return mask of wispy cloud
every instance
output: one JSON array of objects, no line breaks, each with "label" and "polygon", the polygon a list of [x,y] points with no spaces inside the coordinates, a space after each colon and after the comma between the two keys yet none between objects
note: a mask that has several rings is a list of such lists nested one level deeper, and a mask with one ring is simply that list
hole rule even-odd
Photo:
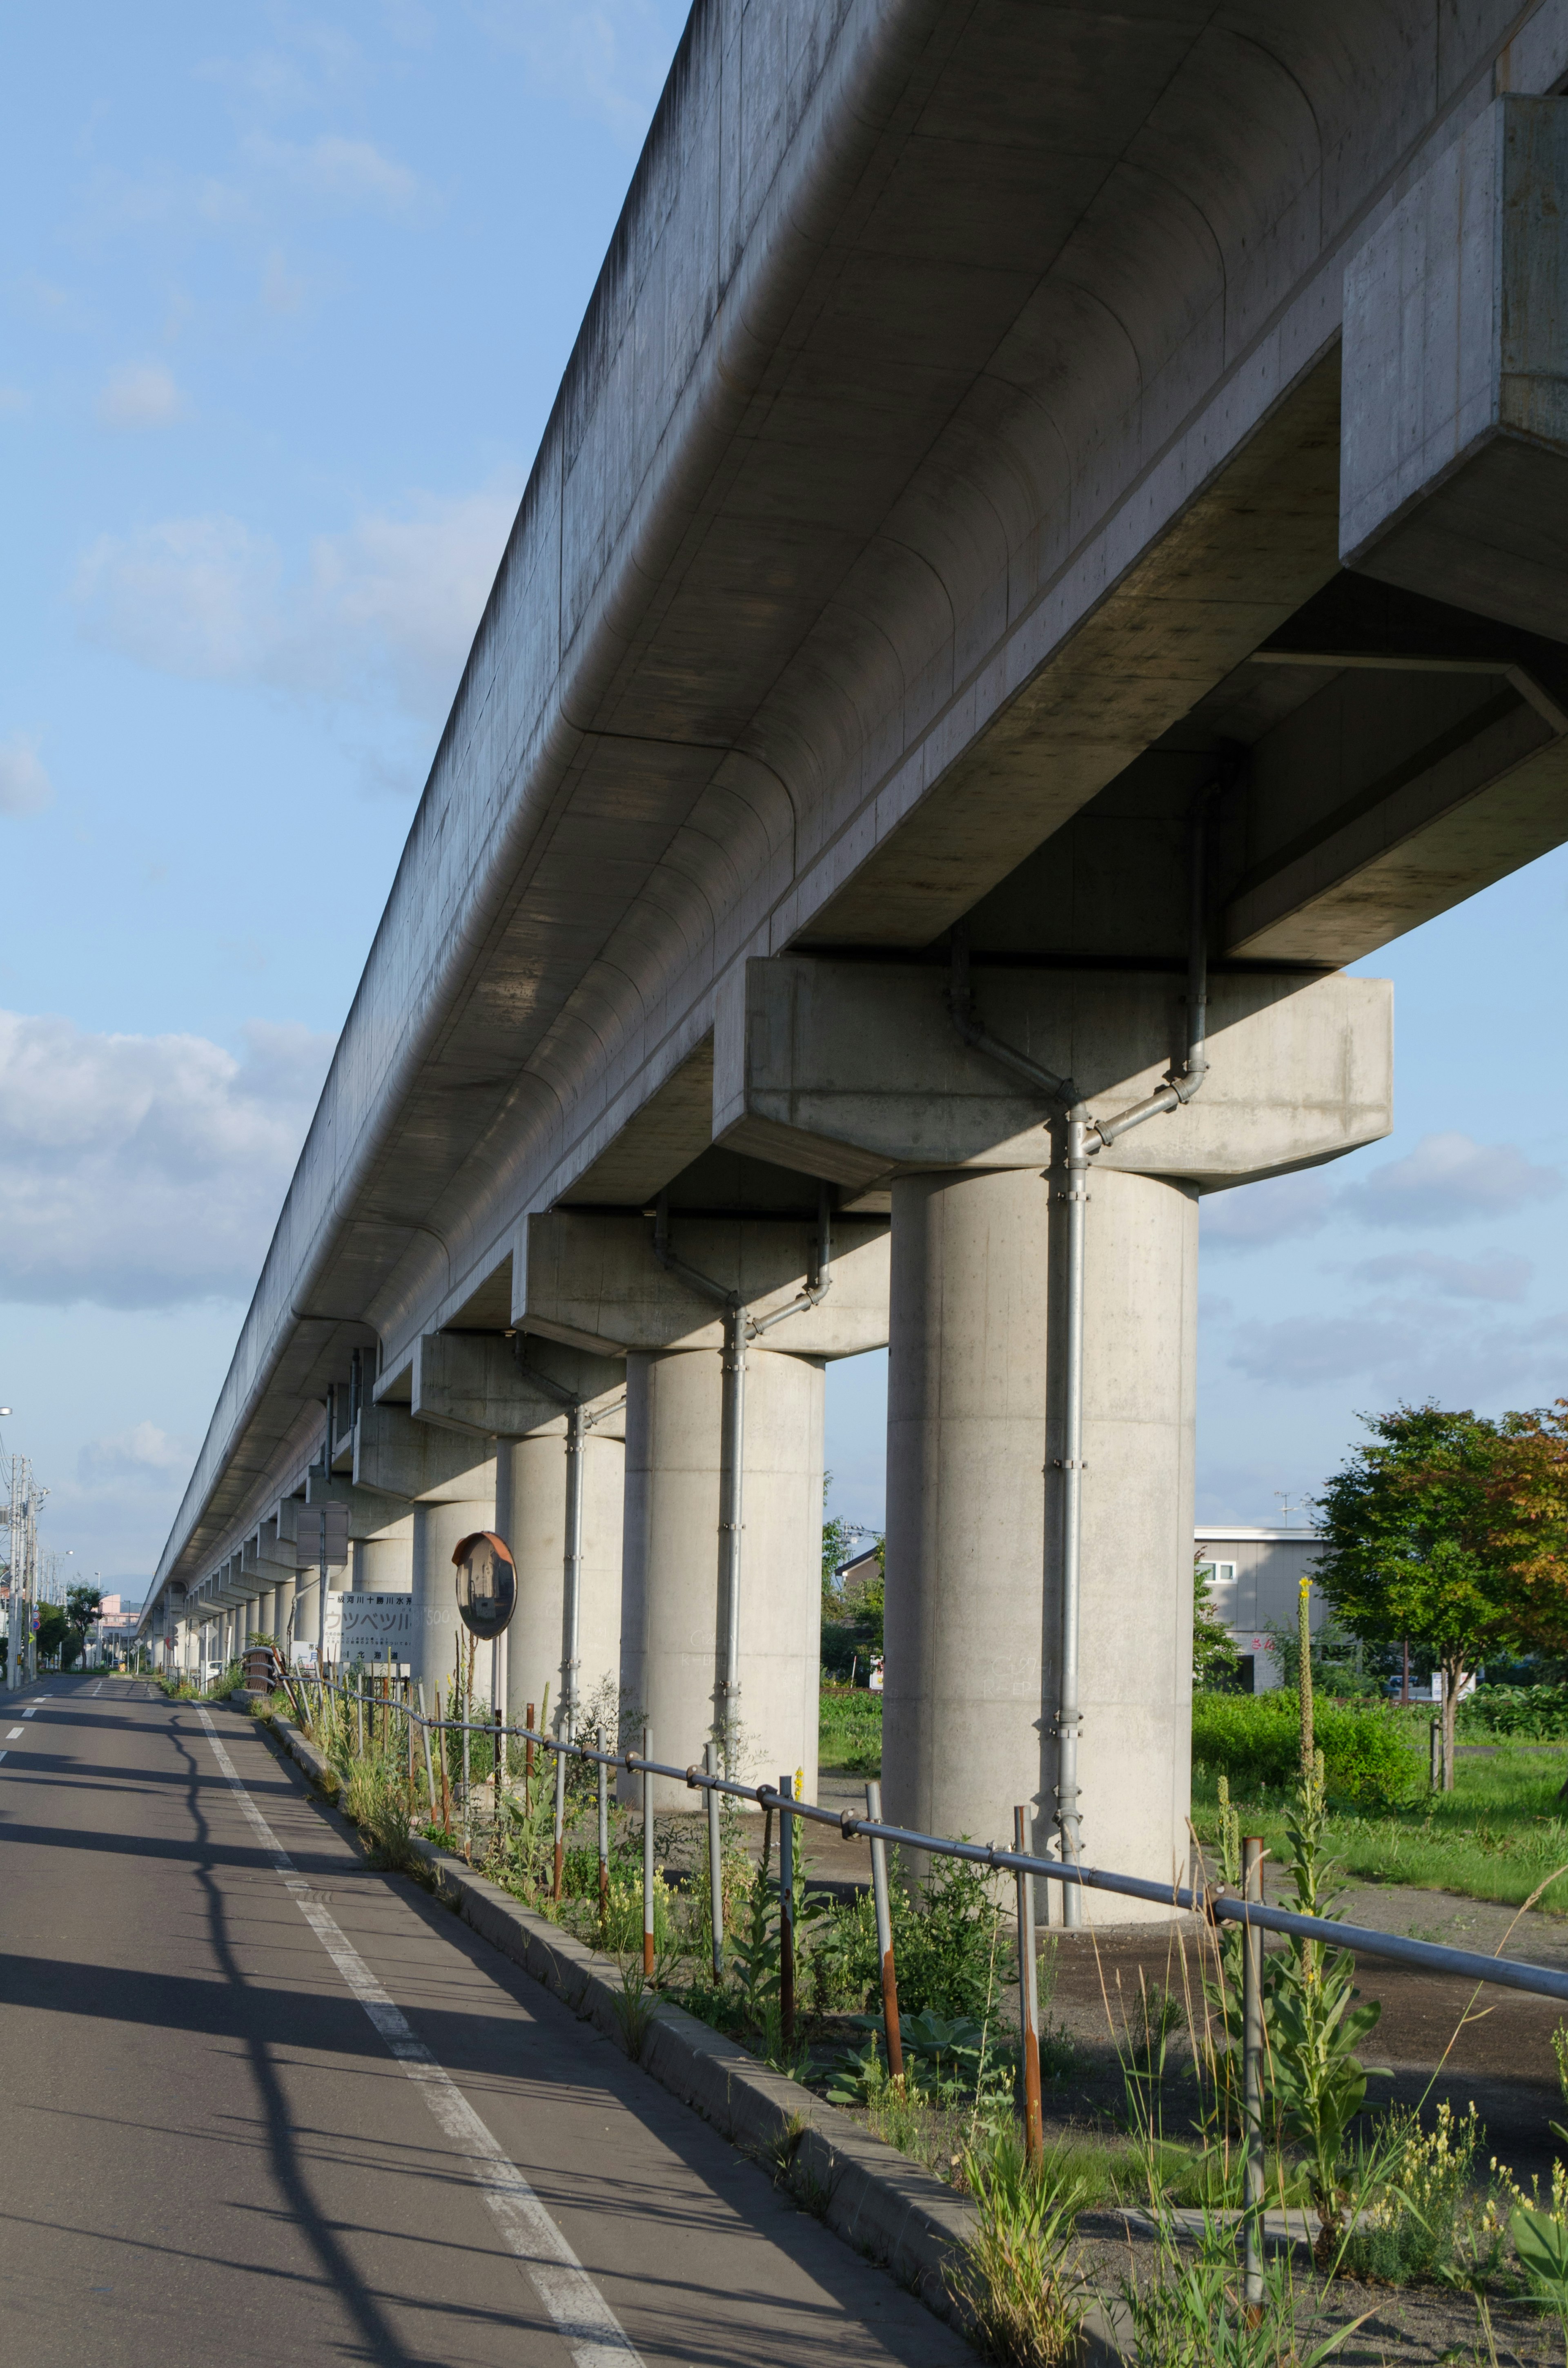
[{"label": "wispy cloud", "polygon": [[17,733],[0,744],[0,814],[19,816],[38,813],[51,803],[54,793],[53,782],[38,754],[37,739]]},{"label": "wispy cloud", "polygon": [[642,138],[667,72],[687,10],[681,0],[597,0],[597,5],[562,6],[559,0],[470,0],[474,20],[500,45],[520,55],[530,73],[581,113],[597,118],[628,142]]},{"label": "wispy cloud", "polygon": [[1462,1300],[1518,1303],[1524,1300],[1534,1269],[1529,1258],[1494,1250],[1470,1260],[1426,1253],[1391,1254],[1362,1262],[1352,1269],[1355,1280],[1376,1288],[1409,1284],[1423,1285],[1440,1295]]},{"label": "wispy cloud", "polygon": [[0,1298],[61,1305],[85,1301],[113,1308],[171,1307],[211,1297],[244,1298],[253,1285],[325,1071],[334,1041],[301,1027],[253,1022],[245,1030],[244,1060],[199,1036],[95,1034],[63,1019],[0,1013]]},{"label": "wispy cloud", "polygon": [[194,1461],[194,1442],[172,1435],[149,1419],[142,1419],[126,1428],[85,1442],[77,1456],[77,1478],[80,1488],[91,1491],[153,1488],[162,1495],[188,1474]]},{"label": "wispy cloud", "polygon": [[1330,1185],[1320,1170],[1272,1178],[1205,1196],[1201,1204],[1203,1249],[1241,1250],[1262,1247],[1317,1232],[1327,1221],[1334,1198]]},{"label": "wispy cloud", "polygon": [[143,429],[168,427],[186,416],[188,406],[169,369],[158,363],[130,363],[112,369],[96,404],[97,416],[101,424],[119,429]]},{"label": "wispy cloud", "polygon": [[243,144],[242,154],[259,172],[312,199],[350,206],[368,206],[392,213],[405,212],[426,191],[417,175],[369,141],[325,133],[309,142],[294,143],[252,134]]},{"label": "wispy cloud", "polygon": [[1557,1169],[1533,1164],[1514,1144],[1481,1144],[1466,1133],[1453,1131],[1426,1134],[1408,1156],[1376,1167],[1364,1180],[1346,1187],[1337,1198],[1345,1212],[1368,1224],[1389,1227],[1439,1227],[1476,1216],[1496,1218],[1562,1192],[1564,1181]]},{"label": "wispy cloud", "polygon": [[1410,1402],[1431,1396],[1451,1404],[1530,1403],[1558,1395],[1568,1340],[1568,1314],[1552,1314],[1528,1324],[1480,1321],[1430,1301],[1386,1300],[1346,1315],[1317,1317],[1303,1315],[1237,1326],[1229,1362],[1251,1380],[1299,1390],[1359,1382]]},{"label": "wispy cloud", "polygon": [[84,632],[146,666],[189,678],[261,681],[304,698],[371,702],[391,695],[405,710],[425,718],[440,712],[452,694],[509,531],[517,495],[513,484],[453,497],[414,496],[396,512],[368,512],[343,533],[316,538],[305,570],[290,578],[276,541],[222,513],[162,521],[128,537],[102,537],[80,563],[74,589]]}]

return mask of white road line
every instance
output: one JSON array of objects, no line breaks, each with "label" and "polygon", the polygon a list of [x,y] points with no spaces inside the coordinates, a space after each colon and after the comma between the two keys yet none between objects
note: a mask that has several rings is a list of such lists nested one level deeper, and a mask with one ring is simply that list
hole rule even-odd
[{"label": "white road line", "polygon": [[7,1742],[17,1739],[22,1736],[24,1730],[22,1726],[18,1725],[12,1728],[9,1732],[6,1738]]},{"label": "white road line", "polygon": [[427,2106],[443,2133],[466,2157],[465,2169],[482,2193],[507,2245],[520,2261],[580,2368],[643,2368],[639,2353],[540,2200],[427,2047],[418,2040],[403,2014],[326,1909],[309,1896],[309,1887],[252,1800],[204,1707],[197,1710],[222,1773],[276,1869],[348,1987]]},{"label": "white road line", "polygon": [[101,1693],[104,1681],[101,1678],[98,1682],[91,1691],[92,1695],[96,1696]]},{"label": "white road line", "polygon": [[35,1713],[35,1710],[32,1706],[24,1710],[21,1714],[24,1719],[30,1719]]}]

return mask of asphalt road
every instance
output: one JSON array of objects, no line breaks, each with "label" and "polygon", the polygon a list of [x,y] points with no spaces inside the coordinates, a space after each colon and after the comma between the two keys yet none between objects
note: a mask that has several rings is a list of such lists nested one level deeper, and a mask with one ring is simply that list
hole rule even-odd
[{"label": "asphalt road", "polygon": [[194,2368],[194,2363],[371,2362],[399,2368],[636,2368],[637,2362],[755,2368],[956,2368],[973,2353],[771,2186],[770,2180],[406,1880],[369,1873],[347,1830],[242,1715],[166,1702],[139,1681],[45,1679],[0,1716],[0,2348],[6,2368]]}]

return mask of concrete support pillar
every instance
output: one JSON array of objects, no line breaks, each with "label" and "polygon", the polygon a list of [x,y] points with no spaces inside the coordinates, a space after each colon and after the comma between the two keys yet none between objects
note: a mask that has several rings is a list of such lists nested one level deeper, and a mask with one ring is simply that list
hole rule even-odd
[{"label": "concrete support pillar", "polygon": [[[1036,1847],[1053,1845],[1062,1582],[1062,1456],[1064,1383],[1064,1212],[1037,1170],[915,1176],[894,1184],[888,1470],[888,1637],[884,1797],[892,1821],[983,1840],[1006,1838],[1015,1802],[1032,1804]],[[1190,1183],[1104,1168],[1092,1174],[1085,1254],[1084,1479],[1080,1628],[1082,1850],[1086,1860],[1163,1883],[1186,1865],[1189,1756],[1198,1194]],[[1142,1921],[1132,1903],[1096,1903],[1094,1921]]]},{"label": "concrete support pillar", "polygon": [[[542,1714],[548,1687],[552,1718],[562,1692],[567,1471],[565,1417],[525,1437],[497,1440],[494,1527],[511,1549],[518,1574],[518,1604],[506,1635],[507,1718],[521,1721],[530,1701]],[[584,1707],[608,1698],[607,1726],[613,1726],[620,1679],[621,1564],[625,1449],[624,1440],[599,1429],[586,1432],[584,1444],[583,1560],[580,1584],[578,1696]]]},{"label": "concrete support pillar", "polygon": [[[494,1496],[415,1505],[413,1509],[411,1638],[410,1663],[412,1679],[425,1685],[427,1702],[433,1702],[434,1688],[440,1687],[444,1701],[452,1681],[460,1635],[466,1637],[457,1614],[453,1549],[466,1534],[494,1526]],[[476,1646],[475,1692],[488,1691],[490,1647]]]},{"label": "concrete support pillar", "polygon": [[412,1588],[414,1523],[412,1516],[384,1531],[353,1539],[348,1585],[354,1592],[402,1592]]},{"label": "concrete support pillar", "polygon": [[[682,1764],[698,1759],[715,1728],[715,1689],[723,1668],[726,1608],[721,1600],[719,1520],[722,1474],[729,1443],[722,1440],[721,1356],[710,1349],[628,1355],[621,1684],[630,1704],[652,1720],[656,1757]],[[819,1684],[824,1360],[754,1348],[748,1358],[744,1433],[744,1524],[740,1615],[740,1771],[750,1781],[775,1781],[786,1768],[802,1770],[807,1797],[814,1797],[817,1773],[816,1702]],[[690,1805],[684,1786],[662,1783],[661,1807]]]},{"label": "concrete support pillar", "polygon": [[264,1590],[256,1602],[256,1633],[277,1638],[277,1627],[276,1588],[268,1588]]},{"label": "concrete support pillar", "polygon": [[279,1650],[287,1659],[291,1649],[294,1633],[294,1613],[298,1581],[292,1577],[279,1579],[275,1590],[274,1616]]}]

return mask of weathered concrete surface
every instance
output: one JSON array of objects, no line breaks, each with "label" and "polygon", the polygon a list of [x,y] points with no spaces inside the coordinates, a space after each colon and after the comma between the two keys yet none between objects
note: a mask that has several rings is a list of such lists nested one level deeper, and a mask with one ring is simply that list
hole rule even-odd
[{"label": "weathered concrete surface", "polygon": [[[715,1042],[715,1118],[726,1140],[782,1163],[835,1176],[852,1189],[936,1167],[1039,1167],[1051,1156],[1047,1123],[1060,1108],[963,1042],[950,1014],[946,969],[798,959],[749,962],[721,1009]],[[1123,1136],[1096,1159],[1096,1167],[1181,1177],[1207,1190],[1316,1163],[1387,1134],[1392,1124],[1392,1004],[1387,981],[1250,971],[1212,976],[1209,987],[1209,1074],[1197,1099]],[[1114,1118],[1157,1089],[1185,1048],[1185,979],[1172,974],[995,968],[974,973],[974,1009],[990,1032],[1060,1077],[1073,1076],[1094,1116]]]},{"label": "weathered concrete surface", "polygon": [[[1568,67],[1568,11],[1550,0],[1517,32],[1516,0],[1234,10],[1142,17],[925,0],[709,0],[695,11],[557,405],[162,1576],[202,1576],[293,1454],[299,1422],[357,1348],[382,1347],[384,1366],[477,1304],[510,1255],[523,1219],[584,1187],[597,1200],[658,1188],[712,1139],[700,1087],[718,985],[735,962],[802,946],[926,947],[1144,761],[1267,737],[1322,686],[1310,673],[1257,699],[1240,673],[1338,569],[1344,264],[1504,90],[1546,94]],[[1395,882],[1396,927],[1453,902],[1496,866],[1489,845],[1460,842]],[[1332,960],[1385,939],[1391,909],[1375,880],[1360,905],[1339,884]],[[1518,746],[1494,751],[1525,809],[1557,799],[1556,783],[1518,780]],[[1510,823],[1516,844],[1547,825],[1528,810]]]},{"label": "weathered concrete surface", "polygon": [[[620,1683],[629,1706],[652,1721],[655,1757],[684,1766],[699,1761],[721,1715],[715,1690],[725,1666],[726,1603],[721,1581],[721,1486],[733,1448],[722,1425],[721,1359],[709,1349],[629,1356]],[[815,1797],[820,1672],[824,1369],[822,1361],[758,1346],[748,1352],[745,1394],[740,1640],[740,1769],[746,1781],[776,1782],[784,1771],[802,1771],[805,1797]],[[690,1805],[684,1789],[663,1778],[655,1782],[656,1806]]]},{"label": "weathered concrete surface", "polygon": [[1344,563],[1382,579],[1560,640],[1568,636],[1568,103],[1560,97],[1501,97],[1449,147],[1370,238],[1346,272],[1345,413],[1340,541]]},{"label": "weathered concrete surface", "polygon": [[[558,1416],[552,1424],[524,1438],[497,1441],[495,1528],[511,1547],[517,1573],[518,1604],[507,1634],[506,1676],[508,1717],[519,1725],[530,1702],[542,1716],[548,1689],[552,1725],[562,1695],[565,1519],[567,1466],[564,1417]],[[620,1676],[621,1565],[625,1452],[623,1414],[596,1428],[585,1436],[578,1649],[579,1703],[597,1701],[613,1742]]]}]

